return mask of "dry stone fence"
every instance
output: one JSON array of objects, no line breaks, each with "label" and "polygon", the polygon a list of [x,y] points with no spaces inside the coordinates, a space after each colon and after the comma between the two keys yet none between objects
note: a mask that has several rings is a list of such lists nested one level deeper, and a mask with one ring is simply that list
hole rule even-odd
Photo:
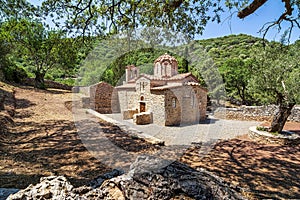
[{"label": "dry stone fence", "polygon": [[[216,117],[232,119],[249,120],[264,120],[268,121],[272,119],[273,115],[278,111],[278,106],[274,105],[271,105],[267,106],[242,106],[238,108],[221,108],[217,109],[214,113]],[[300,106],[295,106],[292,111],[291,115],[289,116],[288,121],[299,122],[300,122]]]}]

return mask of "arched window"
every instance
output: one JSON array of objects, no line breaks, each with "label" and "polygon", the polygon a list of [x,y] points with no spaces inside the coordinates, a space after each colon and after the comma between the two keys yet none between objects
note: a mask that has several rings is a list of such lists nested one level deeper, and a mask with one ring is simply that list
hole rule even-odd
[{"label": "arched window", "polygon": [[176,108],[176,98],[172,98],[172,107],[175,108]]},{"label": "arched window", "polygon": [[140,99],[142,101],[144,101],[144,96],[141,96]]}]

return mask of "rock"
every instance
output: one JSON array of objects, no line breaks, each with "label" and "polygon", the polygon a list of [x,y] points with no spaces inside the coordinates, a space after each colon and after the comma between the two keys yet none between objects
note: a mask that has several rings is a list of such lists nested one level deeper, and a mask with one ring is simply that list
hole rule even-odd
[{"label": "rock", "polygon": [[105,180],[110,179],[114,177],[119,176],[125,173],[124,172],[124,171],[116,169],[113,169],[113,170],[102,175],[101,175],[93,180],[91,181],[90,185],[92,188],[96,188],[100,186],[101,186],[101,185]]},{"label": "rock", "polygon": [[95,188],[84,186],[79,188],[75,188],[63,177],[49,177],[41,179],[40,183],[34,186],[32,185],[25,189],[9,197],[8,199],[90,199],[117,199],[121,200],[130,199],[177,199],[182,197],[185,199],[202,199],[231,200],[244,199],[238,192],[241,188],[230,186],[221,179],[202,169],[198,171],[188,166],[178,162],[174,162],[169,165],[170,161],[160,159],[160,158],[145,156],[141,156],[132,164],[129,172],[120,176],[105,180],[104,179],[121,173],[116,170],[108,174],[101,175],[99,181],[97,178],[97,185],[104,180],[100,187]]},{"label": "rock", "polygon": [[133,115],[133,122],[138,125],[144,125],[152,123],[152,113],[146,112],[141,112],[143,113],[138,113]]},{"label": "rock", "polygon": [[22,190],[21,190],[15,194],[9,196],[7,200],[12,200],[31,199],[56,199],[58,200],[65,199],[69,196],[71,191],[72,191],[73,187],[67,180],[65,177],[61,176],[55,177],[57,176],[51,176],[49,177],[44,177],[40,179],[40,183],[34,186],[35,185],[29,185],[26,189]]},{"label": "rock", "polygon": [[0,200],[4,200],[11,194],[17,193],[19,190],[20,189],[8,188],[0,188]]},{"label": "rock", "polygon": [[[100,190],[105,191],[106,195],[105,197],[111,197],[115,194],[118,194],[114,191],[122,191],[118,197],[119,199],[170,199],[177,195],[182,195],[194,199],[231,199],[229,200],[238,199],[244,199],[237,191],[238,187],[233,188],[227,184],[221,179],[204,170],[198,171],[183,164],[178,162],[174,162],[169,165],[165,166],[168,161],[153,157],[145,156],[140,156],[131,166],[130,171],[126,174],[122,175],[106,181],[101,185]],[[114,198],[118,198],[115,195]]]}]

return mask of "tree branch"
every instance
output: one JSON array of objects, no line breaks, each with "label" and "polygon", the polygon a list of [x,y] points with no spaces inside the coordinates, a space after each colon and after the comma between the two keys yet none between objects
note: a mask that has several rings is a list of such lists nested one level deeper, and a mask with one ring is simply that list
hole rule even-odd
[{"label": "tree branch", "polygon": [[239,11],[237,16],[241,19],[242,19],[248,16],[253,13],[267,1],[268,0],[254,0],[252,3],[245,8],[243,10]]}]

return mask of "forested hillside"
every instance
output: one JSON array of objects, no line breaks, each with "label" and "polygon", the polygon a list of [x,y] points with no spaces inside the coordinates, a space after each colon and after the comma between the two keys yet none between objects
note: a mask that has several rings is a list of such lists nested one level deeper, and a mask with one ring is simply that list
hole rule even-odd
[{"label": "forested hillside", "polygon": [[[90,85],[98,82],[103,81],[116,85],[124,80],[125,66],[133,64],[141,68],[141,73],[152,73],[153,62],[160,54],[168,53],[176,57],[179,62],[179,73],[190,71],[199,78],[204,86],[208,84],[203,80],[203,76],[210,76],[211,82],[218,78],[211,76],[217,76],[211,70],[216,69],[221,76],[222,84],[219,79],[218,86],[213,87],[217,90],[221,87],[225,87],[226,91],[226,95],[222,94],[224,98],[230,98],[239,103],[248,105],[253,104],[259,104],[270,101],[254,90],[254,86],[250,85],[251,76],[256,76],[258,72],[255,66],[260,65],[258,61],[257,52],[263,52],[266,46],[280,46],[280,43],[270,42],[249,35],[242,34],[238,35],[231,35],[223,37],[194,41],[186,45],[179,46],[172,48],[167,48],[163,46],[156,45],[155,47],[139,48],[123,53],[117,48],[111,48],[112,44],[108,41],[101,41],[81,65],[78,82],[79,85]],[[299,41],[294,44],[290,45],[288,49],[295,51],[299,50]],[[210,91],[212,98],[221,94],[214,94],[219,91]],[[197,59],[191,60],[192,57]],[[276,102],[273,98],[271,101]]]},{"label": "forested hillside", "polygon": [[[38,74],[44,76],[44,78],[72,85],[80,85],[87,86],[102,81],[115,85],[120,84],[124,80],[125,66],[133,64],[140,68],[141,73],[147,73],[152,74],[153,63],[156,58],[165,53],[168,53],[176,58],[179,62],[179,72],[182,73],[190,71],[199,78],[204,86],[213,85],[210,89],[210,97],[215,98],[230,99],[237,103],[249,105],[266,103],[275,103],[279,99],[266,97],[257,88],[253,83],[254,77],[260,74],[261,69],[257,69],[262,65],[260,61],[263,57],[260,53],[265,52],[267,45],[272,49],[279,48],[277,58],[285,54],[290,54],[292,59],[295,60],[293,54],[299,51],[300,42],[298,41],[288,46],[282,45],[278,42],[270,42],[249,35],[241,34],[203,40],[194,41],[187,44],[174,47],[167,47],[158,43],[153,45],[141,40],[137,41],[115,40],[99,40],[96,42],[83,44],[80,38],[68,38],[60,32],[48,32],[38,23],[28,24],[36,27],[37,31],[47,35],[38,39],[30,37],[28,43],[24,47],[23,43],[15,42],[7,48],[6,40],[3,35],[0,48],[3,53],[1,56],[1,64],[9,67],[4,67],[4,74],[7,80],[21,82],[24,78],[29,77],[35,78]],[[8,33],[4,31],[10,28],[9,24],[2,24],[2,33]],[[279,62],[275,57],[274,63],[270,63],[269,70],[272,71],[272,64]],[[226,94],[219,92],[220,88],[225,88]],[[293,68],[298,68],[294,61]],[[283,58],[281,65],[285,65]],[[22,40],[27,41],[25,36]],[[275,89],[273,92],[278,93]]]},{"label": "forested hillside", "polygon": [[[240,35],[233,35],[217,38],[196,41],[196,45],[192,43],[184,47],[180,46],[174,50],[158,45],[154,47],[142,48],[130,51],[120,55],[119,57],[115,57],[116,52],[109,42],[102,42],[96,46],[96,47],[82,64],[80,76],[84,79],[78,82],[83,85],[89,85],[98,82],[99,80],[108,82],[116,86],[118,80],[125,74],[125,66],[128,65],[133,64],[140,67],[142,73],[152,73],[153,61],[159,56],[164,53],[168,53],[176,57],[179,62],[179,72],[183,73],[188,71],[192,71],[192,66],[188,67],[188,63],[189,55],[183,55],[196,52],[200,55],[204,53],[212,58],[216,66],[220,67],[225,63],[227,59],[248,59],[250,56],[250,50],[262,46],[262,39],[242,34]],[[192,49],[193,52],[185,52],[180,55],[176,55],[178,49],[183,49],[184,52],[187,49]]]}]

